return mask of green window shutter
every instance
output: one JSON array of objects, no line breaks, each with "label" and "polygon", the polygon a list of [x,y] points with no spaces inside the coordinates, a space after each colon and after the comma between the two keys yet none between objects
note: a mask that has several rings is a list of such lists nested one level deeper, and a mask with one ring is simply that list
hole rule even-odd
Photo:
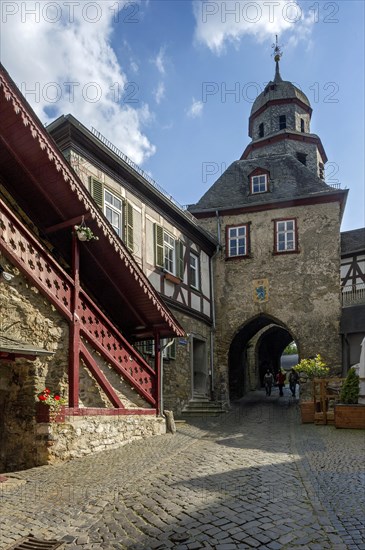
[{"label": "green window shutter", "polygon": [[121,234],[121,238],[124,243],[126,243],[126,238],[127,234],[126,227],[126,220],[127,214],[126,201],[124,200],[122,200],[122,209]]},{"label": "green window shutter", "polygon": [[163,230],[162,226],[158,225],[159,224],[154,224],[155,247],[155,265],[160,267],[163,268],[164,266],[164,247]]},{"label": "green window shutter", "polygon": [[90,176],[89,181],[90,192],[93,198],[97,204],[102,210],[103,208],[103,185],[101,182]]},{"label": "green window shutter", "polygon": [[134,245],[133,238],[133,208],[132,206],[128,201],[125,209],[126,211],[126,244],[130,251],[133,252]]},{"label": "green window shutter", "polygon": [[181,279],[183,279],[184,275],[184,248],[183,243],[181,240],[177,240],[175,244],[176,252],[176,275]]}]

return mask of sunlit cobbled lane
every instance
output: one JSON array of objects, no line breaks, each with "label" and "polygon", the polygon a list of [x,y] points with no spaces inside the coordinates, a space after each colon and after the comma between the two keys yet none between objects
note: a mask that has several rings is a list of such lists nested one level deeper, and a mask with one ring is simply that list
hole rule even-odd
[{"label": "sunlit cobbled lane", "polygon": [[211,548],[219,550],[258,548],[262,549],[365,550],[365,432],[360,430],[338,430],[333,426],[301,425],[297,400],[290,398],[288,389],[281,399],[274,389],[273,396],[266,398],[263,391],[252,392],[220,418],[200,418],[178,426],[178,433],[133,442],[118,449],[59,464],[4,475],[8,480],[0,484],[0,548],[4,549],[23,536],[33,533],[40,538],[64,539],[69,550],[126,549],[188,549]]}]

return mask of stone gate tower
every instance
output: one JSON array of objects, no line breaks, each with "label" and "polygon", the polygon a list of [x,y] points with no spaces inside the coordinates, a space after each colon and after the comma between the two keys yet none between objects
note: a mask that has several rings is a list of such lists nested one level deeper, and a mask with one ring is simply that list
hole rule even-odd
[{"label": "stone gate tower", "polygon": [[341,347],[339,328],[341,311],[340,292],[340,224],[348,191],[333,188],[325,183],[324,168],[327,158],[319,136],[310,132],[312,108],[306,95],[293,84],[281,78],[279,65],[281,52],[275,47],[275,76],[254,102],[249,120],[249,134],[251,140],[239,160],[234,161],[191,210],[204,227],[217,236],[220,248],[215,260],[214,279],[216,300],[215,377],[217,394],[223,399],[236,398],[259,386],[265,369],[269,366],[275,372],[279,367],[280,357],[287,344],[295,339],[301,359],[320,353],[334,371],[341,367]]}]

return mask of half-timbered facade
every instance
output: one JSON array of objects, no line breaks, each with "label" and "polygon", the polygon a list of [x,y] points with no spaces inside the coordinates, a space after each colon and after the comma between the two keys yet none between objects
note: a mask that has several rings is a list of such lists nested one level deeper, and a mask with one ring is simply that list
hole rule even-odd
[{"label": "half-timbered facade", "polygon": [[360,345],[365,335],[365,228],[362,228],[341,233],[341,275],[342,297],[342,307],[341,330],[343,342],[343,368],[345,374],[350,366],[359,362],[360,354]]},{"label": "half-timbered facade", "polygon": [[[162,338],[184,337],[185,332],[164,303],[132,255],[102,214],[78,177],[66,161],[4,69],[0,66],[0,304],[1,308],[0,343],[0,405],[1,415],[0,468],[7,470],[33,466],[61,458],[69,458],[112,447],[132,438],[161,432],[165,428],[159,415],[161,404],[160,355]],[[56,423],[37,424],[35,413],[38,404],[37,397],[45,388],[65,399],[67,405],[63,413],[64,424],[59,430]],[[156,356],[150,365],[133,344],[143,337],[153,339]],[[75,228],[80,225],[86,225],[95,238],[83,242]]]},{"label": "half-timbered facade", "polygon": [[[186,337],[162,342],[163,356],[163,367],[164,407],[173,409],[178,415],[194,399],[210,400],[212,394],[211,351],[213,346],[212,323],[214,307],[211,288],[211,258],[217,246],[214,237],[201,229],[193,216],[181,207],[134,163],[96,131],[90,131],[69,114],[59,118],[47,128],[74,170],[90,193],[103,215],[107,219],[117,235],[123,241],[146,276],[184,328]],[[146,339],[145,327],[141,324],[138,329],[138,338],[146,340],[137,345],[148,361],[154,360],[154,343]]]}]

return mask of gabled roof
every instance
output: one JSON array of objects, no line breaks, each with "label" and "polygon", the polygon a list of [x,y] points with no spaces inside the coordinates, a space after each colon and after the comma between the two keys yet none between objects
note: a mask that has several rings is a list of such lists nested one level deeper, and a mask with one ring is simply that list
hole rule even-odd
[{"label": "gabled roof", "polygon": [[197,243],[208,253],[213,254],[216,248],[215,238],[202,228],[199,223],[190,212],[180,205],[142,170],[119,150],[98,132],[93,133],[72,115],[68,114],[61,116],[47,126],[47,130],[56,142],[61,151],[75,151],[91,163],[98,166],[102,170],[108,170],[109,175],[122,186],[147,205],[159,212],[175,226],[179,228],[183,233]]},{"label": "gabled roof", "polygon": [[341,233],[341,255],[352,254],[358,252],[365,252],[365,228],[361,228],[352,230]]},{"label": "gabled roof", "polygon": [[[313,199],[323,197],[329,200],[336,198],[346,199],[347,191],[334,189],[326,184],[293,156],[288,154],[280,154],[233,162],[222,175],[195,205],[190,205],[189,210],[195,215],[208,211],[243,208],[260,209],[273,205],[279,207],[279,203],[284,203],[296,201]],[[269,172],[269,192],[257,194],[250,193],[250,180],[249,176],[257,167]]]},{"label": "gabled roof", "polygon": [[0,65],[0,174],[2,183],[30,219],[47,238],[66,263],[71,264],[71,246],[73,225],[80,222],[83,215],[87,218],[87,224],[100,239],[81,246],[80,267],[81,282],[105,312],[116,324],[127,338],[135,336],[137,327],[143,337],[151,336],[157,331],[161,337],[183,335],[184,331],[175,319],[99,209],[82,183],[70,167],[47,132],[2,65]]}]

